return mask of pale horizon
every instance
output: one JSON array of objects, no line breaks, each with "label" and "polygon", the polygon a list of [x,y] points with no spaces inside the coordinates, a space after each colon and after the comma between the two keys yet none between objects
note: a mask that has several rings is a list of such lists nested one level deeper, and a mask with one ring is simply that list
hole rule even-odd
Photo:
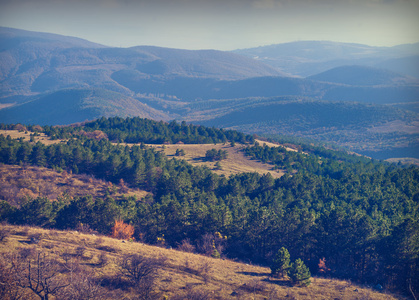
[{"label": "pale horizon", "polygon": [[415,0],[255,0],[167,0],[143,1],[93,0],[58,1],[42,0],[37,1],[23,0],[0,0],[0,26],[39,32],[52,33],[80,38],[111,47],[153,46],[195,50],[203,49],[228,50],[251,48],[298,41],[327,41],[389,47],[402,44],[419,43],[419,1]]}]

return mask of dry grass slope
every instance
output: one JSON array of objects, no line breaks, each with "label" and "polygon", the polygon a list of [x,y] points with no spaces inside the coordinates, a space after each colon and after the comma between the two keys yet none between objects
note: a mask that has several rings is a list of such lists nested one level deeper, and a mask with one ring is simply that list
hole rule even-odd
[{"label": "dry grass slope", "polygon": [[125,186],[116,185],[87,175],[76,175],[65,172],[58,172],[47,168],[31,166],[24,166],[6,165],[0,164],[0,199],[6,200],[13,205],[19,205],[18,201],[27,197],[35,198],[39,196],[54,200],[60,197],[66,196],[71,198],[89,195],[96,197],[103,197],[108,194],[117,199],[124,195],[129,196],[134,196],[138,199],[145,197],[147,193],[142,190],[129,188]]},{"label": "dry grass slope", "polygon": [[[245,172],[256,172],[260,174],[270,173],[275,178],[281,177],[284,173],[279,170],[274,170],[272,165],[263,163],[259,161],[248,159],[241,150],[243,145],[237,143],[234,147],[229,144],[175,144],[171,145],[150,145],[162,151],[170,158],[183,159],[193,165],[206,166],[219,175],[223,175],[228,176]],[[220,150],[226,150],[228,154],[227,159],[220,161],[222,168],[223,169],[219,170],[215,167],[215,162],[208,161],[204,158],[207,151],[212,149]],[[176,150],[184,149],[185,155],[183,156],[175,156]]]},{"label": "dry grass slope", "polygon": [[[103,236],[88,235],[72,231],[45,230],[37,228],[5,225],[1,225],[0,230],[8,232],[8,236],[0,243],[0,253],[9,253],[14,252],[21,248],[35,248],[43,251],[64,264],[66,257],[79,257],[81,265],[89,270],[90,274],[101,280],[103,284],[118,273],[117,261],[125,254],[140,254],[146,257],[160,259],[161,263],[158,272],[155,289],[159,295],[158,299],[343,299],[366,299],[377,300],[386,299],[390,300],[398,298],[393,295],[380,293],[367,288],[358,286],[346,281],[317,278],[312,278],[312,284],[306,288],[291,287],[287,282],[270,277],[270,269],[263,267],[250,265],[222,259],[216,259],[170,249],[161,248],[140,243],[122,241]],[[121,298],[129,299],[133,296],[130,290],[109,286],[109,300],[116,295]],[[39,237],[39,242],[31,244],[30,239],[31,235]],[[100,264],[105,255],[108,263]],[[193,294],[202,296],[200,298],[190,298]],[[67,272],[60,276],[70,276]]]},{"label": "dry grass slope", "polygon": [[[12,139],[16,139],[23,138],[25,142],[30,140],[30,136],[33,132],[26,131],[10,130],[0,130],[0,134],[6,136],[6,138],[9,134]],[[39,133],[39,135],[38,136],[34,136],[34,141],[35,143],[39,141],[40,142],[46,145],[49,145],[59,143],[63,141],[61,140],[52,140],[47,136],[43,133]]]}]

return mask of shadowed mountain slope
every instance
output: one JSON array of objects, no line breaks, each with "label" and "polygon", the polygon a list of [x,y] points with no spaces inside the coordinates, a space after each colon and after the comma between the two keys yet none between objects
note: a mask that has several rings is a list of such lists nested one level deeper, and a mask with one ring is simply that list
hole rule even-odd
[{"label": "shadowed mountain slope", "polygon": [[327,82],[358,86],[367,86],[403,84],[413,83],[415,80],[388,70],[364,66],[358,66],[355,65],[351,66],[343,66],[334,68],[316,75],[308,77],[313,80],[323,81]]},{"label": "shadowed mountain slope", "polygon": [[386,65],[392,70],[399,73],[414,76],[409,70],[414,60],[414,56],[419,55],[419,43],[413,44],[402,45],[391,47],[375,47],[366,45],[349,43],[343,43],[324,41],[301,41],[295,42],[265,46],[254,48],[236,50],[232,52],[250,57],[279,69],[290,74],[305,77],[317,74],[339,66],[350,65],[378,66],[388,60],[399,59],[407,60],[409,63],[404,66],[396,65]]}]

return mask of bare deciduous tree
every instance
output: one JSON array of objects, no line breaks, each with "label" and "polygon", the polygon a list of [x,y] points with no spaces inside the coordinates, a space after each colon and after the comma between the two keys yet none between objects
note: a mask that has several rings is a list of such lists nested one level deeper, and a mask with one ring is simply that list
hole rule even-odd
[{"label": "bare deciduous tree", "polygon": [[8,267],[15,281],[16,286],[21,289],[30,290],[42,300],[48,300],[51,295],[55,295],[59,290],[67,286],[68,284],[60,280],[60,264],[55,260],[50,258],[47,253],[39,251],[30,251],[22,250],[17,253],[13,253],[5,256]]},{"label": "bare deciduous tree", "polygon": [[[94,273],[85,269],[79,265],[76,267],[72,267],[70,271],[71,272],[69,281],[69,285],[59,293],[59,299],[84,300],[97,300],[104,299],[108,298],[106,289],[101,286]],[[78,264],[77,260],[75,263]]]},{"label": "bare deciduous tree", "polygon": [[161,262],[158,260],[152,258],[148,258],[137,254],[125,255],[119,264],[121,272],[121,275],[127,278],[131,283],[135,289],[138,297],[138,299],[155,299],[154,287],[154,283],[157,276],[157,270]]}]

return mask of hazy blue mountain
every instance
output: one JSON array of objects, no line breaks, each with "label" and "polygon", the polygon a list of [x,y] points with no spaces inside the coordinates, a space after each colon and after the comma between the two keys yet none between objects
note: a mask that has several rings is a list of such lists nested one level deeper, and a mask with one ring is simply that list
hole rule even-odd
[{"label": "hazy blue mountain", "polygon": [[138,65],[136,69],[143,73],[153,75],[173,75],[185,77],[211,78],[222,79],[239,79],[251,77],[266,76],[284,76],[285,74],[273,68],[261,63],[233,53],[214,50],[189,50],[175,49],[147,46],[139,46],[137,47],[129,48],[148,55],[154,55],[157,59],[145,64]]},{"label": "hazy blue mountain", "polygon": [[192,51],[152,47],[112,48],[99,45],[79,39],[41,33],[37,33],[5,28],[0,29],[0,80],[2,84],[0,91],[2,97],[20,94],[36,93],[55,90],[62,88],[86,87],[91,86],[108,88],[115,91],[122,92],[121,88],[110,77],[114,72],[122,70],[137,70],[147,76],[154,75],[198,77],[228,79],[239,79],[258,76],[276,76],[282,74],[273,68],[245,57],[233,53],[218,51]]},{"label": "hazy blue mountain", "polygon": [[0,121],[6,123],[18,123],[48,125],[52,124],[57,125],[64,125],[89,120],[93,120],[103,116],[108,117],[117,115],[124,117],[138,116],[160,120],[169,120],[168,116],[162,112],[149,107],[136,99],[117,93],[101,89],[89,89],[77,88],[75,89],[64,89],[54,92],[42,94],[41,96],[34,97],[24,103],[0,110]]},{"label": "hazy blue mountain", "polygon": [[419,78],[419,55],[413,55],[415,56],[410,56],[406,57],[390,59],[383,61],[377,64],[376,67],[382,68],[385,69],[392,70],[398,73],[403,74],[417,78]]},{"label": "hazy blue mountain", "polygon": [[[387,48],[372,47],[363,45],[326,42],[300,42],[227,52],[211,50],[196,51],[145,46],[126,48],[107,47],[76,38],[0,27],[0,123],[67,124],[89,120],[104,116],[138,116],[159,120],[183,120],[217,126],[234,128],[253,133],[283,133],[314,138],[362,151],[368,134],[372,132],[373,142],[368,144],[370,151],[410,149],[418,137],[417,105],[419,96],[419,85],[416,79],[394,73],[390,69],[398,67],[403,71],[406,67],[400,66],[418,57],[416,44]],[[312,75],[309,79],[285,74]],[[385,134],[377,133],[376,128],[384,129]]]},{"label": "hazy blue mountain", "polygon": [[[419,55],[419,43],[415,44],[401,45],[393,47],[375,47],[359,44],[330,42],[324,41],[302,41],[265,46],[254,48],[236,50],[232,52],[250,57],[279,69],[284,72],[290,74],[305,77],[317,74],[339,66],[350,65],[379,66],[379,64],[389,60],[402,58],[408,61],[416,55]],[[400,69],[391,69],[390,70],[402,73]],[[413,75],[407,73],[405,75]]]},{"label": "hazy blue mountain", "polygon": [[321,73],[308,77],[310,79],[320,81],[356,86],[367,86],[390,85],[395,85],[418,84],[419,80],[415,80],[399,74],[395,72],[383,69],[365,66],[353,65],[351,66],[345,66],[337,67]]}]

